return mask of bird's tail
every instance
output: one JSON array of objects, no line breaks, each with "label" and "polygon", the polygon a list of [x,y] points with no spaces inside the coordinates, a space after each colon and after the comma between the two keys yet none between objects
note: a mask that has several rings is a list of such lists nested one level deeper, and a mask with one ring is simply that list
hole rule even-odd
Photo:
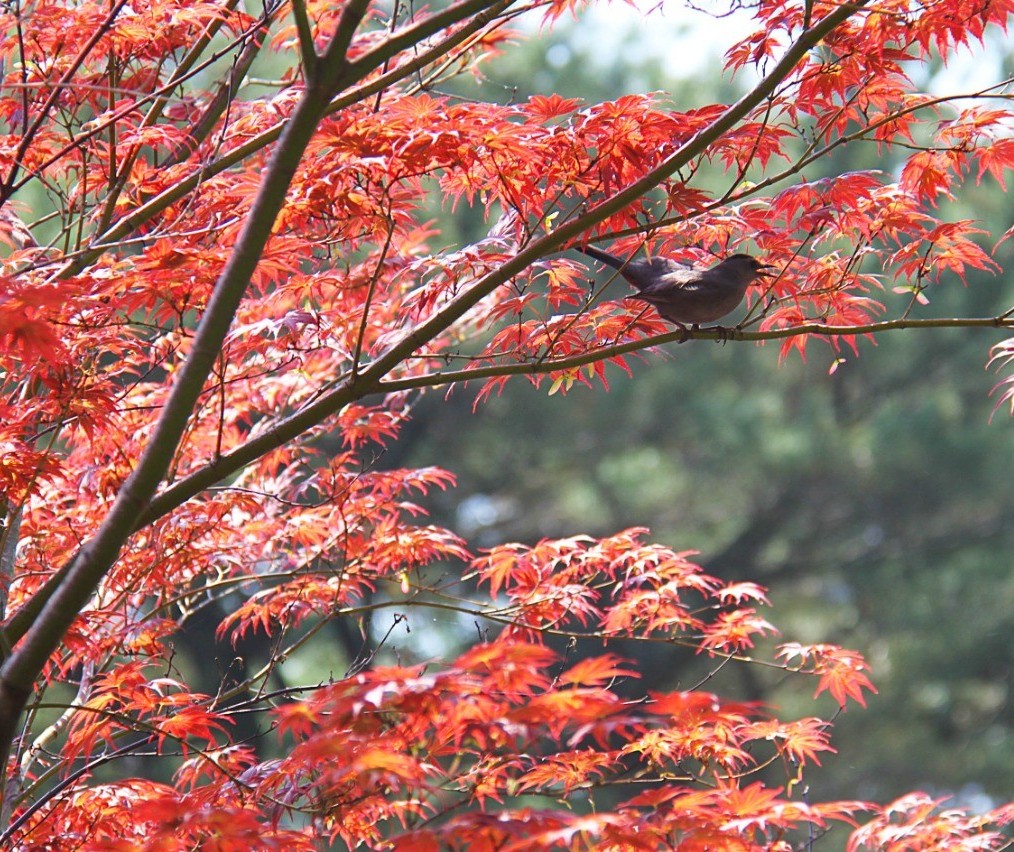
[{"label": "bird's tail", "polygon": [[626,261],[619,257],[592,246],[586,245],[577,245],[572,247],[603,263],[616,269],[621,269],[626,265]]}]

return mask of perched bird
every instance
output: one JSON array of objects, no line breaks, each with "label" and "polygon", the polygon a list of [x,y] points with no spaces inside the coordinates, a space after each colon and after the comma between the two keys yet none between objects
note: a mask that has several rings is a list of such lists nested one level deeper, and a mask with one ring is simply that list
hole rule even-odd
[{"label": "perched bird", "polygon": [[745,254],[735,254],[713,267],[705,270],[693,268],[669,259],[656,257],[649,260],[627,260],[591,246],[574,246],[580,251],[601,262],[618,270],[621,275],[637,288],[638,292],[627,297],[653,305],[661,316],[683,327],[714,322],[730,313],[740,304],[748,287],[774,267]]}]

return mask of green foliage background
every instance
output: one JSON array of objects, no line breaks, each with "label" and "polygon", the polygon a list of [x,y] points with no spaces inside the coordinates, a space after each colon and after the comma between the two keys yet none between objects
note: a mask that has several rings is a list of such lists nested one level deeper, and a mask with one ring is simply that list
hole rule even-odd
[{"label": "green foliage background", "polygon": [[[975,805],[1006,797],[1014,786],[1014,580],[1010,555],[1014,550],[1014,424],[1001,412],[990,425],[992,375],[983,370],[989,347],[1004,336],[973,329],[885,333],[830,373],[831,350],[816,342],[805,365],[794,357],[779,367],[777,347],[692,341],[646,357],[630,380],[616,370],[608,394],[581,388],[553,398],[519,380],[472,414],[474,387],[420,400],[403,441],[391,448],[383,464],[438,464],[458,474],[460,487],[434,501],[434,516],[482,545],[647,526],[655,539],[679,549],[697,549],[705,569],[728,579],[754,580],[770,587],[774,608],[768,614],[787,640],[838,643],[866,654],[879,692],[866,711],[854,708],[836,719],[833,741],[841,754],[807,777],[813,800],[860,797],[884,801],[918,787]],[[664,78],[660,60],[638,50],[636,30],[604,68],[594,31],[577,22],[568,36],[524,41],[496,61],[484,82],[463,84],[462,94],[498,100],[553,93],[596,101],[635,91],[666,89],[679,106],[734,98],[735,91],[718,67],[683,81]],[[727,666],[704,687],[777,705],[786,716],[813,714],[809,684],[783,680],[758,666]],[[1010,306],[1014,291],[1005,277],[977,276],[928,291],[930,304],[915,311],[918,316],[991,316]],[[623,646],[621,652],[637,656],[650,688],[690,688],[717,665],[664,646]],[[1014,217],[1014,200],[988,180],[964,193],[948,215],[979,220],[994,233],[1002,233]],[[890,172],[892,161],[872,147],[851,145],[807,179],[873,166]],[[447,239],[463,243],[481,236],[488,225],[475,210],[439,214]],[[714,22],[702,44],[719,44],[722,22]],[[890,307],[905,306],[886,281],[884,298]],[[827,719],[836,713],[832,701],[823,698],[817,705]],[[1011,266],[1009,243],[995,260]]]}]

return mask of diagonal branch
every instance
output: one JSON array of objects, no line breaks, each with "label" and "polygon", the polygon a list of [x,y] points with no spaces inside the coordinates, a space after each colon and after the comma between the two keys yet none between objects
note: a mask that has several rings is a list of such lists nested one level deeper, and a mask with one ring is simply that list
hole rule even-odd
[{"label": "diagonal branch", "polygon": [[[801,37],[771,73],[755,89],[733,105],[708,128],[684,145],[665,162],[636,184],[601,203],[585,214],[532,243],[529,247],[480,280],[436,315],[407,334],[355,378],[349,375],[340,378],[336,386],[309,405],[278,423],[269,431],[247,442],[176,483],[156,497],[139,517],[138,523],[144,525],[167,513],[214,483],[236,472],[266,453],[292,440],[337,412],[348,403],[381,390],[383,377],[424,344],[444,331],[483,298],[541,257],[617,212],[702,152],[766,96],[810,48],[858,7],[848,6],[839,9]],[[670,339],[664,336],[654,340],[653,345]]]}]

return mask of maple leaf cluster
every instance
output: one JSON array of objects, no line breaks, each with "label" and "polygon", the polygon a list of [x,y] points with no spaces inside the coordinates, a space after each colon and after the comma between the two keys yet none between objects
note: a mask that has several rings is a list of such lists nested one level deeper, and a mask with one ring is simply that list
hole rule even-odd
[{"label": "maple leaf cluster", "polygon": [[[906,312],[949,278],[997,268],[981,224],[948,220],[938,205],[973,179],[1003,182],[1014,163],[1010,110],[918,91],[905,66],[982,40],[1009,23],[1010,2],[761,2],[742,5],[757,27],[726,54],[729,71],[750,70],[760,82],[737,102],[678,111],[661,96],[626,96],[602,105],[542,95],[505,105],[438,95],[438,84],[507,48],[511,0],[471,0],[407,12],[365,2],[266,3],[256,17],[228,2],[37,3],[0,9],[0,238],[8,248],[0,264],[0,553],[5,609],[0,727],[9,741],[2,835],[12,849],[315,848],[320,838],[381,848],[782,849],[869,813],[851,848],[999,848],[1009,808],[972,817],[915,795],[883,808],[859,802],[808,804],[797,795],[803,769],[831,751],[829,719],[780,720],[770,709],[705,692],[638,690],[636,670],[610,652],[573,661],[557,639],[678,644],[708,658],[807,676],[839,706],[863,702],[873,687],[861,654],[827,644],[771,646],[764,589],[707,576],[686,554],[648,543],[644,530],[475,549],[453,531],[425,522],[425,496],[454,486],[451,472],[383,465],[424,389],[473,381],[479,402],[517,374],[557,391],[596,383],[672,329],[657,315],[587,289],[588,267],[560,253],[576,241],[611,239],[618,252],[650,251],[693,262],[750,250],[780,270],[763,292],[752,294],[743,326],[804,355],[813,332],[853,348],[886,311]],[[388,609],[420,630],[429,611],[477,620],[496,635],[445,659],[381,665],[380,647],[325,684],[286,681],[286,660],[332,626]],[[175,658],[174,643],[208,617],[220,650],[266,641],[265,659],[211,691],[196,688]],[[817,178],[823,159],[845,144],[868,144],[904,157],[897,176],[871,170]],[[450,249],[425,211],[435,198],[491,222],[483,239]],[[132,777],[126,760],[142,752],[176,769],[158,781]],[[249,78],[251,63],[268,52],[283,70],[274,82]],[[272,730],[272,742],[235,733],[252,716]],[[579,5],[563,0],[541,5],[547,23]]]}]

